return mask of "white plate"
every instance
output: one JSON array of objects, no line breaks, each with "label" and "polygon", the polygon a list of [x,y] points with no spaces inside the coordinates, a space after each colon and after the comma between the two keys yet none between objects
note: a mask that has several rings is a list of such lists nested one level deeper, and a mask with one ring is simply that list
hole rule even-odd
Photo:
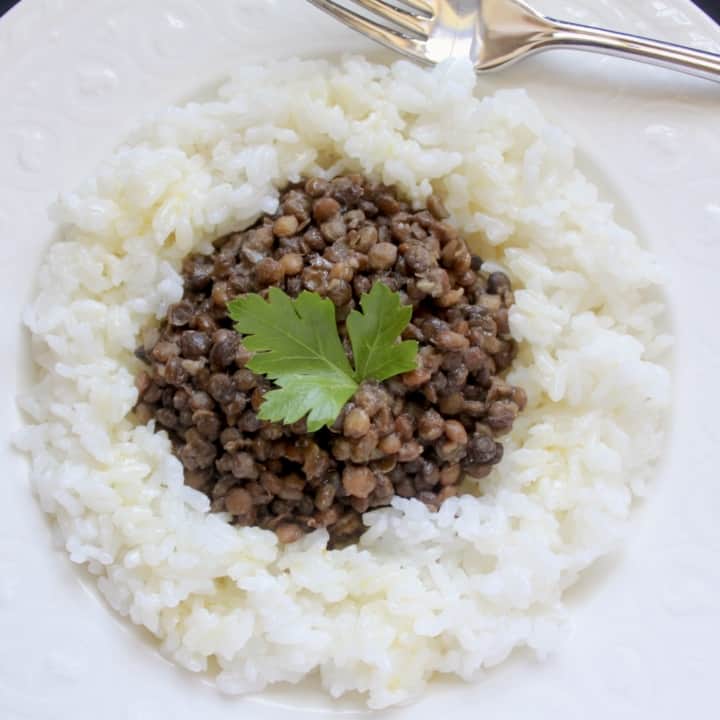
[{"label": "white plate", "polygon": [[[668,286],[677,340],[674,424],[666,460],[648,499],[636,513],[624,550],[601,564],[570,593],[575,627],[565,646],[550,661],[539,665],[519,655],[475,685],[436,683],[418,705],[391,712],[396,718],[535,718],[572,719],[714,717],[720,632],[720,487],[718,483],[720,339],[716,315],[720,294],[720,86],[645,66],[593,55],[560,52],[538,57],[488,79],[493,86],[527,86],[548,115],[577,138],[582,165],[618,206],[621,221],[633,226],[661,257],[669,273]],[[374,47],[299,0],[25,0],[0,22],[0,206],[2,338],[2,423],[10,432],[21,423],[12,398],[28,376],[28,339],[18,324],[39,260],[53,233],[45,211],[59,191],[72,188],[149,112],[197,95],[249,56],[328,54],[346,50],[374,51]],[[352,699],[335,704],[307,686],[244,699],[225,699],[208,683],[163,661],[146,636],[113,616],[61,550],[53,549],[52,532],[30,495],[24,461],[8,448],[2,451],[7,474],[0,486],[0,719],[5,720],[148,720],[241,717],[261,720],[338,712],[353,713],[359,707]],[[686,0],[542,0],[536,7],[559,17],[607,25],[720,51],[720,30]]]}]

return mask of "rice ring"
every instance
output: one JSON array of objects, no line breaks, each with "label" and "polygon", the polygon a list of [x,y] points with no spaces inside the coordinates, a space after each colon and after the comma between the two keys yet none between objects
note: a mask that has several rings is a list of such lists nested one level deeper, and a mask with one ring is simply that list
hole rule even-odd
[{"label": "rice ring", "polygon": [[[32,481],[45,511],[55,516],[72,561],[86,564],[112,608],[156,634],[166,655],[193,671],[203,671],[214,657],[219,689],[233,694],[259,690],[276,681],[297,681],[319,668],[324,687],[335,697],[354,689],[367,694],[370,707],[385,707],[415,696],[435,671],[467,678],[501,661],[519,644],[546,654],[563,622],[562,593],[589,564],[615,546],[636,494],[642,493],[662,445],[671,379],[661,360],[670,340],[655,328],[664,307],[650,298],[661,278],[653,256],[613,220],[612,210],[575,168],[572,141],[547,123],[523,91],[503,91],[483,98],[469,64],[453,61],[428,72],[401,60],[389,67],[351,56],[337,66],[324,61],[288,61],[242,68],[212,102],[170,109],[136,134],[76,192],[62,198],[54,213],[66,237],[51,247],[39,277],[40,293],[26,315],[42,379],[21,403],[34,422],[19,442],[32,456]],[[191,251],[209,252],[211,240],[276,209],[278,189],[303,175],[333,176],[354,171],[380,179],[420,204],[433,192],[442,197],[455,223],[482,257],[511,275],[517,295],[510,322],[521,351],[508,381],[528,390],[528,407],[505,440],[506,458],[473,494],[447,500],[436,515],[419,502],[401,500],[364,516],[369,529],[357,547],[327,552],[324,530],[283,548],[270,531],[233,527],[208,511],[207,497],[183,485],[183,473],[165,435],[134,425],[128,416],[137,398],[133,352],[140,329],[181,297],[180,261]]]}]

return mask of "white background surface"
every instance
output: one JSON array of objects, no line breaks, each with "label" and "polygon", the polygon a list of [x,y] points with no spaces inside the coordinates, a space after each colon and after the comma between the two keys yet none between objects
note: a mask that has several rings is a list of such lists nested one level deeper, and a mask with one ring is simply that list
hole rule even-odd
[{"label": "white background surface", "polygon": [[[378,713],[387,718],[489,718],[496,719],[717,718],[718,649],[720,640],[720,436],[717,407],[720,396],[720,86],[612,58],[563,51],[534,58],[488,79],[489,86],[527,86],[544,111],[577,139],[580,163],[616,204],[621,219],[635,229],[660,256],[668,272],[668,292],[677,340],[674,419],[665,462],[647,500],[638,507],[624,547],[594,570],[569,593],[574,619],[566,645],[543,665],[519,655],[472,686],[451,682],[436,683],[416,706]],[[60,191],[72,188],[149,112],[195,96],[248,57],[327,54],[345,50],[373,52],[375,48],[299,0],[25,0],[0,22],[0,296],[2,331],[0,420],[8,435],[21,424],[12,398],[27,378],[28,340],[18,323],[41,256],[53,234],[46,209]],[[0,720],[216,720],[233,717],[267,720],[360,712],[354,700],[331,703],[311,687],[273,691],[251,699],[222,698],[210,684],[163,661],[146,635],[112,614],[52,540],[52,530],[31,498],[23,460],[6,445],[1,449],[5,472],[0,487]],[[686,0],[541,0],[537,8],[577,22],[592,22],[720,51],[720,31]]]}]

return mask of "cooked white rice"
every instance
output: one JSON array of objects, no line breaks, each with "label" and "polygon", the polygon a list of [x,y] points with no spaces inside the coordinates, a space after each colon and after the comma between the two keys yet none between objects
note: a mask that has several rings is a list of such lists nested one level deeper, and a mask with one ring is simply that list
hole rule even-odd
[{"label": "cooked white rice", "polygon": [[[339,63],[292,61],[244,68],[219,91],[218,101],[169,109],[122,148],[79,190],[62,198],[56,212],[66,238],[50,247],[35,303],[26,312],[41,380],[21,402],[33,423],[18,441],[32,456],[32,479],[43,509],[54,516],[73,562],[86,564],[111,606],[156,635],[167,655],[192,671],[219,668],[218,687],[227,693],[244,693],[319,671],[325,688],[334,696],[358,689],[375,708],[405,701],[419,692],[434,673],[453,673],[470,681],[481,668],[498,664],[518,645],[545,654],[552,646],[564,613],[562,593],[586,567],[615,544],[636,494],[642,492],[660,450],[670,382],[659,360],[670,342],[655,327],[663,308],[651,294],[659,278],[655,260],[613,218],[613,209],[575,168],[572,140],[547,122],[523,91],[503,91],[484,98],[469,65],[455,62],[429,72],[402,61],[387,68],[354,56]],[[506,441],[506,458],[474,496],[448,499],[436,515],[413,499],[365,515],[369,529],[358,547],[327,552],[325,530],[284,548],[270,531],[230,526],[224,516],[209,513],[207,497],[183,485],[183,471],[164,432],[134,425],[128,414],[136,401],[134,351],[140,329],[183,295],[179,263],[190,250],[210,250],[209,240],[276,209],[278,188],[306,174],[330,175],[357,170],[396,185],[417,203],[434,191],[442,195],[456,222],[483,257],[507,270],[518,288],[510,325],[522,348],[510,381],[527,389],[530,403]]]}]

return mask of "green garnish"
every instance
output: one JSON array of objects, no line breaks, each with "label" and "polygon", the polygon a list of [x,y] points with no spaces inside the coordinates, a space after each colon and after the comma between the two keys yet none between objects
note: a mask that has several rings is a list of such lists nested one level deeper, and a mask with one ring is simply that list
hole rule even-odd
[{"label": "green garnish", "polygon": [[255,373],[265,375],[279,387],[266,394],[259,412],[260,419],[291,424],[306,416],[308,431],[315,432],[325,425],[331,426],[363,380],[372,379],[381,381],[416,368],[417,341],[395,342],[411,320],[412,308],[401,303],[399,296],[379,281],[360,301],[362,312],[352,311],[347,320],[347,328],[353,351],[355,370],[348,361],[337,329],[334,304],[316,293],[304,291],[294,300],[278,288],[270,288],[267,301],[257,294],[247,294],[228,303],[228,310],[238,332],[244,334],[244,346],[255,354],[246,366]]}]

